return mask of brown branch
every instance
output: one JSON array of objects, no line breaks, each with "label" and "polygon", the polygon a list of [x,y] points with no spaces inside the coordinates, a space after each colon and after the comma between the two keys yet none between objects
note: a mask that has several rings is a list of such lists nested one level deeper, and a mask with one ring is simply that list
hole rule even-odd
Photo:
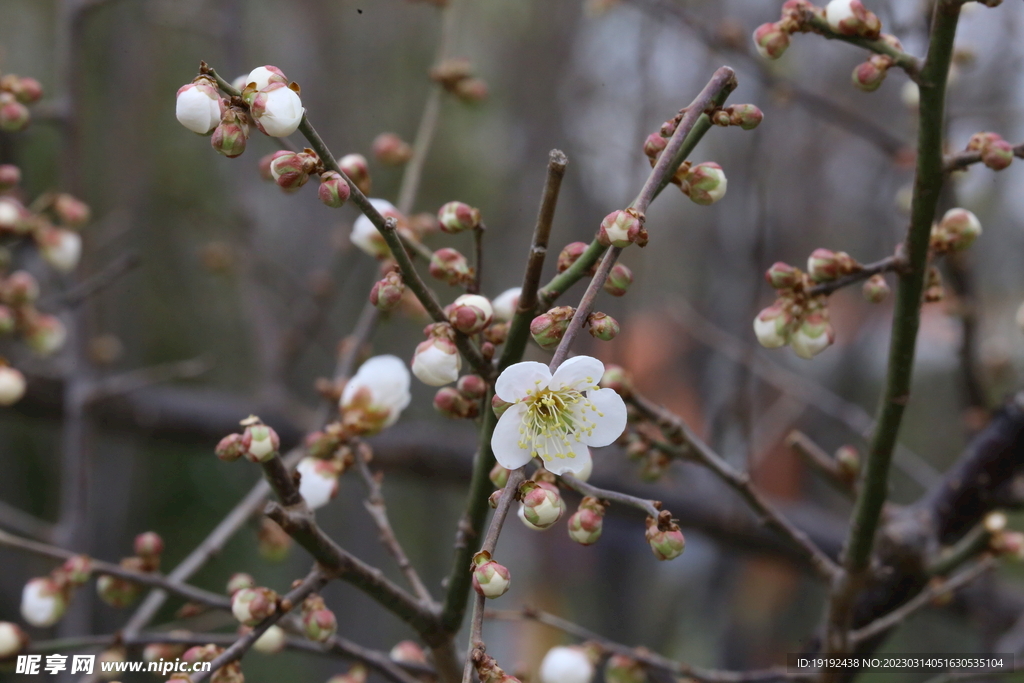
[{"label": "brown branch", "polygon": [[848,495],[852,493],[853,482],[848,478],[843,476],[837,461],[806,435],[798,430],[792,430],[786,438],[786,445],[809,464],[824,475],[826,479],[840,491]]},{"label": "brown branch", "polygon": [[602,489],[580,480],[571,474],[563,474],[558,477],[566,486],[582,495],[591,497],[610,502],[618,503],[641,510],[651,517],[658,519],[662,509],[662,505],[660,501],[644,499],[616,491]]},{"label": "brown branch", "polygon": [[[943,160],[943,171],[947,173],[958,170],[963,170],[971,165],[983,162],[981,152],[964,150],[958,153],[945,156]],[[1024,159],[1024,142],[1013,148],[1013,154],[1018,158]]]},{"label": "brown branch", "polygon": [[53,524],[21,510],[5,502],[0,501],[0,527],[4,527],[19,534],[39,541],[46,542],[50,541],[54,530]]},{"label": "brown branch", "polygon": [[829,295],[842,288],[867,280],[872,276],[879,273],[901,271],[906,265],[906,259],[894,255],[875,262],[863,265],[858,271],[831,281],[822,282],[810,288],[807,292],[810,296]]}]

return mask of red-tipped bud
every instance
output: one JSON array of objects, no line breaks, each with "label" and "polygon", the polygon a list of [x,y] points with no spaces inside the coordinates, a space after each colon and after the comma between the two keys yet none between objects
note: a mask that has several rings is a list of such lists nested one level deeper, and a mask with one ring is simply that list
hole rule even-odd
[{"label": "red-tipped bud", "polygon": [[967,249],[981,235],[982,229],[980,222],[972,212],[961,208],[954,208],[946,212],[938,225],[938,229],[945,237],[947,248],[953,251],[961,251]]},{"label": "red-tipped bud", "polygon": [[493,599],[501,596],[508,591],[510,583],[510,574],[507,568],[492,560],[489,553],[483,550],[473,557],[473,576],[472,580],[473,586],[477,593],[487,598]]},{"label": "red-tipped bud", "polygon": [[272,590],[265,587],[257,587],[255,588],[244,588],[237,591],[232,595],[231,606],[233,615],[242,625],[254,626],[273,614],[277,611],[278,595]]},{"label": "red-tipped bud", "polygon": [[645,683],[647,679],[647,674],[642,664],[636,660],[621,654],[615,654],[610,657],[605,665],[604,676],[606,683]]},{"label": "red-tipped bud", "polygon": [[626,294],[633,281],[633,275],[631,270],[623,264],[616,263],[612,268],[603,286],[604,291],[613,296],[621,297]]},{"label": "red-tipped bud", "polygon": [[287,150],[280,150],[264,156],[258,161],[258,169],[262,179],[268,181],[273,181],[274,177],[271,168],[274,161],[280,157],[289,155],[294,153]]},{"label": "red-tipped bud", "polygon": [[5,92],[0,92],[0,131],[9,132],[17,132],[23,130],[29,125],[31,118],[28,108],[9,93]]},{"label": "red-tipped bud", "polygon": [[337,622],[335,614],[325,606],[324,601],[317,595],[313,595],[304,600],[302,612],[302,623],[305,634],[311,640],[323,643],[329,641],[337,631]]},{"label": "red-tipped bud", "polygon": [[825,350],[834,342],[835,334],[829,320],[827,307],[811,312],[805,315],[791,335],[789,342],[795,353],[801,358],[810,359]]},{"label": "red-tipped bud", "polygon": [[338,163],[342,171],[356,186],[364,195],[369,195],[372,186],[371,179],[368,167],[367,160],[361,154],[350,154],[343,157]]},{"label": "red-tipped bud", "polygon": [[21,171],[17,166],[10,164],[0,164],[0,191],[6,191],[18,185],[21,180]]},{"label": "red-tipped bud", "polygon": [[290,152],[273,159],[270,165],[271,175],[278,186],[287,191],[293,191],[303,186],[308,180],[310,174],[314,172],[319,161],[315,154],[305,152],[299,153]]},{"label": "red-tipped bud", "polygon": [[434,252],[429,265],[429,271],[431,276],[453,286],[468,281],[472,274],[468,261],[460,252],[451,248],[442,248]]},{"label": "red-tipped bud", "polygon": [[665,529],[661,529],[656,521],[652,518],[648,518],[645,536],[655,557],[659,560],[671,560],[681,555],[685,547],[685,538],[675,523],[669,522]]},{"label": "red-tipped bud", "polygon": [[495,416],[500,418],[503,413],[513,404],[505,401],[496,395],[493,395],[491,403],[492,411],[494,412]]},{"label": "red-tipped bud", "polygon": [[244,454],[246,458],[252,462],[264,462],[274,457],[278,452],[280,445],[280,438],[274,429],[258,421],[258,418],[249,418],[244,422],[248,423],[242,436],[241,444],[245,449]]},{"label": "red-tipped bud", "polygon": [[249,131],[248,120],[245,113],[229,106],[225,111],[220,123],[214,131],[211,137],[211,146],[219,153],[229,158],[239,157],[245,150]]},{"label": "red-tipped bud", "polygon": [[507,483],[510,472],[511,471],[496,463],[489,474],[489,478],[496,488],[503,489]]},{"label": "red-tipped bud", "polygon": [[542,348],[552,349],[558,345],[565,333],[574,312],[573,307],[563,306],[554,308],[534,318],[530,326],[530,331],[533,338]]},{"label": "red-tipped bud", "polygon": [[558,256],[557,263],[557,272],[561,273],[565,271],[575,263],[582,255],[588,249],[589,245],[583,242],[574,242],[565,246]]},{"label": "red-tipped bud", "polygon": [[390,311],[397,307],[401,302],[406,288],[399,272],[395,271],[390,271],[380,280],[374,284],[369,297],[371,304],[383,311]]},{"label": "red-tipped bud", "polygon": [[780,261],[773,264],[765,273],[765,279],[774,289],[789,289],[795,287],[802,279],[802,274],[800,270],[790,265]]},{"label": "red-tipped bud", "polygon": [[25,324],[25,340],[29,347],[37,354],[41,356],[49,356],[63,348],[67,338],[67,331],[61,320],[52,315],[37,314],[30,317]]},{"label": "red-tipped bud", "polygon": [[343,179],[341,175],[333,171],[326,171],[320,174],[320,185],[318,189],[318,197],[322,203],[331,208],[337,208],[342,206],[346,202],[350,195],[351,190],[347,182]]},{"label": "red-tipped bud", "polygon": [[153,531],[149,531],[138,535],[134,541],[134,550],[136,555],[146,560],[156,560],[156,564],[159,565],[159,558],[164,549],[164,543],[160,535]]},{"label": "red-tipped bud", "polygon": [[603,527],[603,519],[605,507],[599,500],[588,496],[581,501],[579,508],[568,520],[568,534],[572,540],[582,545],[592,545],[600,538]]},{"label": "red-tipped bud", "polygon": [[468,399],[476,401],[484,397],[487,391],[487,384],[485,380],[478,375],[466,375],[458,379],[456,387],[461,394]]},{"label": "red-tipped bud", "polygon": [[387,132],[377,136],[372,144],[372,153],[379,162],[386,165],[395,166],[403,165],[411,159],[413,152],[411,146],[394,133]]},{"label": "red-tipped bud", "polygon": [[80,586],[86,583],[90,577],[92,572],[92,561],[87,555],[76,555],[67,559],[55,573],[55,575],[59,574],[66,583],[72,586]]},{"label": "red-tipped bud", "polygon": [[594,337],[603,341],[610,341],[616,337],[620,330],[618,322],[612,317],[604,313],[598,312],[594,312],[589,315],[587,320],[589,333]]},{"label": "red-tipped bud", "polygon": [[832,0],[825,8],[826,19],[831,29],[839,34],[847,36],[858,36],[870,39],[878,39],[881,31],[881,23],[878,17],[864,7],[860,0]]},{"label": "red-tipped bud", "polygon": [[763,112],[756,106],[752,104],[740,104],[727,106],[724,111],[728,116],[728,121],[730,125],[738,126],[745,130],[751,130],[757,127],[763,119]]},{"label": "red-tipped bud", "polygon": [[811,279],[817,282],[831,281],[860,269],[860,264],[845,252],[836,252],[828,249],[820,248],[813,251],[808,259],[807,272]]},{"label": "red-tipped bud", "polygon": [[852,73],[851,79],[855,87],[866,92],[872,92],[878,89],[886,77],[889,68],[892,64],[892,60],[884,56],[875,55],[864,62],[856,66]]},{"label": "red-tipped bud", "polygon": [[714,162],[704,162],[692,167],[681,179],[681,190],[694,202],[701,205],[710,205],[720,200],[725,196],[727,188],[727,179],[720,165]]},{"label": "red-tipped bud", "polygon": [[[97,578],[96,587],[98,596],[107,604],[116,608],[124,608],[135,602],[141,594],[143,586],[118,577],[107,575],[102,575]],[[125,558],[120,564],[126,568],[140,571],[144,569],[143,562],[140,558]]]},{"label": "red-tipped bud", "polygon": [[550,527],[560,519],[566,508],[565,504],[556,486],[546,482],[536,482],[528,481],[521,485],[519,491],[522,502],[519,516],[533,528],[542,530]]},{"label": "red-tipped bud", "polygon": [[479,402],[468,399],[454,387],[442,387],[435,395],[433,401],[435,409],[446,417],[454,419],[468,419],[476,417],[479,413]]},{"label": "red-tipped bud", "polygon": [[753,40],[759,54],[768,59],[778,59],[788,48],[790,41],[788,32],[783,29],[780,22],[769,22],[759,26],[753,33]]},{"label": "red-tipped bud", "polygon": [[789,341],[791,333],[795,325],[795,320],[789,312],[787,302],[781,299],[770,306],[765,308],[755,317],[753,325],[758,342],[764,347],[769,349],[776,348],[786,345]]},{"label": "red-tipped bud", "polygon": [[234,433],[228,435],[221,439],[215,449],[215,453],[219,459],[228,462],[236,460],[243,456],[246,452],[246,448],[242,442],[242,434]]},{"label": "red-tipped bud", "polygon": [[645,140],[643,148],[644,153],[653,161],[657,160],[668,144],[668,140],[659,133],[652,133]]},{"label": "red-tipped bud", "polygon": [[493,309],[489,300],[485,297],[475,294],[466,294],[458,297],[448,309],[447,313],[449,322],[455,329],[466,334],[474,334],[482,330],[493,321]]},{"label": "red-tipped bud", "polygon": [[635,242],[641,247],[647,244],[647,233],[643,226],[645,216],[634,209],[615,211],[607,215],[601,223],[598,235],[599,242],[605,246],[626,247]]},{"label": "red-tipped bud", "polygon": [[888,296],[891,290],[883,275],[879,273],[872,276],[865,281],[862,287],[862,293],[866,301],[873,303],[879,303],[885,300]]},{"label": "red-tipped bud", "polygon": [[416,642],[409,640],[404,640],[393,646],[389,653],[389,656],[393,661],[401,663],[426,665],[427,661],[426,655],[422,647]]},{"label": "red-tipped bud", "polygon": [[42,96],[43,90],[38,80],[30,77],[22,77],[12,74],[8,74],[0,79],[0,90],[8,92],[23,104],[31,104],[39,100]]},{"label": "red-tipped bud", "polygon": [[1014,156],[1014,149],[1012,145],[1005,140],[1000,139],[994,141],[982,151],[982,162],[989,168],[996,171],[1003,170],[1009,166],[1013,160]]},{"label": "red-tipped bud", "polygon": [[461,357],[454,342],[454,331],[449,324],[432,324],[425,329],[428,339],[418,345],[415,351],[412,363],[413,374],[424,383],[433,386],[443,386],[457,380],[461,364]]},{"label": "red-tipped bud", "polygon": [[629,372],[620,366],[612,364],[606,364],[604,374],[600,382],[601,388],[613,388],[622,398],[627,398],[631,396],[633,391],[633,379]]},{"label": "red-tipped bud", "polygon": [[463,102],[470,104],[474,104],[486,100],[489,94],[489,89],[486,82],[483,79],[476,77],[459,80],[452,89],[452,93]]},{"label": "red-tipped bud", "polygon": [[481,219],[480,211],[462,202],[453,201],[447,203],[440,208],[437,215],[438,220],[443,231],[450,234],[454,234],[479,227]]}]

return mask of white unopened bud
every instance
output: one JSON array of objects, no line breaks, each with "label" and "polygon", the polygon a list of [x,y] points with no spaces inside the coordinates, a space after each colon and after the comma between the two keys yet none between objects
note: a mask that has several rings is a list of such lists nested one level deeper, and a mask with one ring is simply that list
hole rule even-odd
[{"label": "white unopened bud", "polygon": [[0,366],[0,405],[5,406],[9,406],[17,402],[24,394],[26,387],[26,382],[22,373],[16,369],[8,366]]},{"label": "white unopened bud", "polygon": [[519,300],[521,292],[521,287],[513,287],[503,292],[491,302],[494,314],[494,318],[499,321],[510,321],[514,316],[518,307]]},{"label": "white unopened bud", "polygon": [[21,607],[21,613],[26,622],[40,628],[51,626],[61,619],[66,609],[67,605],[66,597],[60,587],[49,577],[30,579],[23,588]]},{"label": "white unopened bud", "polygon": [[259,587],[242,589],[236,592],[232,597],[232,613],[239,622],[248,626],[254,626],[276,612],[277,594],[269,588]]},{"label": "white unopened bud", "polygon": [[258,128],[267,135],[274,137],[285,137],[295,132],[301,122],[304,112],[300,97],[291,87],[282,83],[272,83],[257,93],[251,104],[250,111]]},{"label": "white unopened bud", "polygon": [[333,461],[310,457],[306,457],[301,460],[295,469],[301,476],[299,491],[311,509],[317,509],[324,506],[337,495],[339,488],[338,468]]},{"label": "white unopened bud", "polygon": [[265,654],[275,654],[282,651],[286,644],[287,635],[283,629],[276,625],[272,625],[253,643],[253,649]]},{"label": "white unopened bud", "polygon": [[68,273],[74,270],[78,263],[81,255],[82,245],[81,237],[73,231],[59,228],[51,228],[37,233],[36,237],[42,257],[56,270],[63,273]]},{"label": "white unopened bud", "polygon": [[710,205],[720,200],[725,196],[727,188],[727,179],[720,165],[713,162],[704,162],[695,166],[684,176],[681,187],[693,202],[703,205]]},{"label": "white unopened bud", "polygon": [[434,386],[443,386],[455,381],[461,368],[461,357],[454,342],[453,330],[447,325],[433,325],[428,327],[429,338],[417,346],[412,362],[412,371],[415,376],[427,385]]},{"label": "white unopened bud", "polygon": [[198,134],[205,135],[211,133],[220,122],[222,114],[222,105],[219,93],[211,81],[205,78],[201,78],[194,82],[183,86],[178,90],[176,100],[176,117],[181,124],[190,130]]},{"label": "white unopened bud", "polygon": [[264,65],[254,69],[249,73],[247,77],[239,77],[236,81],[236,85],[241,79],[242,83],[238,90],[242,89],[247,85],[251,83],[255,84],[254,87],[257,91],[265,89],[272,83],[278,83],[287,84],[288,80],[279,67],[268,65]]},{"label": "white unopened bud", "polygon": [[[350,238],[351,242],[366,253],[375,258],[382,259],[390,255],[390,250],[384,238],[367,216],[361,214],[354,223]],[[395,217],[400,223],[404,221],[404,217],[400,214],[395,206],[386,200],[371,198],[370,202],[383,217]]]},{"label": "white unopened bud", "polygon": [[0,622],[0,660],[10,659],[20,652],[29,642],[28,636],[24,632],[18,625],[10,622]]},{"label": "white unopened bud", "polygon": [[556,646],[547,652],[540,665],[539,674],[540,683],[590,683],[595,673],[594,665],[590,657],[582,648],[573,646]]},{"label": "white unopened bud", "polygon": [[798,356],[805,359],[810,359],[828,348],[834,341],[834,331],[828,319],[827,310],[823,309],[806,315],[790,338],[790,344]]},{"label": "white unopened bud", "polygon": [[788,343],[792,326],[792,319],[783,303],[778,302],[764,309],[755,317],[753,325],[755,334],[759,342],[763,347],[771,349],[782,347]]},{"label": "white unopened bud", "polygon": [[502,596],[510,587],[510,574],[507,568],[491,559],[490,554],[486,551],[481,551],[474,556],[473,561],[474,565],[472,579],[473,586],[477,593],[489,599],[493,599]]},{"label": "white unopened bud", "polygon": [[382,355],[371,358],[362,364],[357,372],[346,385],[342,393],[340,405],[346,424],[359,434],[368,435],[376,433],[396,422],[411,400],[409,370],[401,359],[392,355]]}]

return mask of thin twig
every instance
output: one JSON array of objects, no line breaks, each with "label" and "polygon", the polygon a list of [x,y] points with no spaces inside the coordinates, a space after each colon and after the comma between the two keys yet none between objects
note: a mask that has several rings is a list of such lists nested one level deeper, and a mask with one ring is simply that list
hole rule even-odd
[{"label": "thin twig", "polygon": [[827,281],[813,286],[806,292],[811,296],[828,295],[840,289],[866,280],[876,274],[887,272],[895,272],[901,270],[906,264],[905,259],[894,255],[875,262],[863,265],[858,271],[831,281]]},{"label": "thin twig", "polygon": [[849,495],[853,492],[852,486],[854,482],[848,477],[844,477],[835,458],[831,456],[805,434],[797,430],[792,430],[786,438],[785,442],[788,447],[818,471],[824,475],[827,481],[844,494]]},{"label": "thin twig", "polygon": [[[943,161],[943,171],[948,172],[965,169],[971,165],[983,162],[981,152],[964,150],[958,153],[946,156]],[[1024,159],[1024,142],[1012,148],[1013,154],[1018,158]]]},{"label": "thin twig", "polygon": [[141,257],[133,251],[128,251],[115,259],[94,275],[82,281],[60,297],[60,303],[73,308],[84,302],[118,281],[124,275],[136,268],[141,262]]},{"label": "thin twig", "polygon": [[23,511],[5,502],[0,501],[0,526],[20,534],[42,542],[50,542],[54,531],[54,525],[31,514]]},{"label": "thin twig", "polygon": [[121,395],[150,386],[178,379],[191,379],[206,373],[215,366],[212,356],[203,355],[195,358],[156,365],[129,371],[97,380],[93,385],[87,401],[91,402]]},{"label": "thin twig", "polygon": [[657,519],[661,511],[662,506],[660,501],[644,499],[619,492],[606,489],[602,489],[580,480],[571,474],[566,473],[558,477],[566,486],[582,495],[591,497],[610,502],[614,502],[638,509]]}]

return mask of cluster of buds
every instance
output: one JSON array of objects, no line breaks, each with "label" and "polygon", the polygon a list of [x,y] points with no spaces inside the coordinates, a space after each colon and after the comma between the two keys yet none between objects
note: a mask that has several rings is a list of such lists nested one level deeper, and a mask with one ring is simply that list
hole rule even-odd
[{"label": "cluster of buds", "polygon": [[17,624],[10,622],[0,621],[0,662],[12,659],[26,648],[30,641],[28,636]]},{"label": "cluster of buds", "polygon": [[568,534],[572,540],[582,545],[592,545],[600,538],[603,528],[603,520],[606,504],[596,498],[588,496],[583,498],[577,511],[568,519]]},{"label": "cluster of buds", "polygon": [[39,82],[35,78],[18,76],[14,74],[6,74],[0,78],[0,131],[9,132],[15,132],[23,130],[30,124],[31,116],[27,105],[37,102],[42,97],[43,91]]},{"label": "cluster of buds", "polygon": [[629,209],[613,211],[603,219],[598,232],[597,239],[602,246],[613,246],[619,248],[623,248],[635,243],[640,247],[646,246],[648,242],[648,233],[644,227],[645,215],[630,207]]},{"label": "cluster of buds", "polygon": [[374,156],[380,163],[390,166],[400,166],[405,164],[413,157],[413,151],[410,145],[393,132],[385,132],[377,136],[372,143],[371,149]]},{"label": "cluster of buds", "polygon": [[[870,92],[877,90],[885,79],[889,70],[895,63],[891,56],[879,54],[874,54],[864,62],[856,66],[851,75],[851,80],[854,86],[863,91]],[[902,46],[896,38],[886,34],[883,39],[897,49],[902,50]]]},{"label": "cluster of buds", "polygon": [[535,342],[543,348],[548,350],[556,348],[564,335],[575,312],[575,308],[568,306],[559,306],[552,309],[534,318],[530,325],[530,332]]},{"label": "cluster of buds", "polygon": [[833,280],[859,270],[863,267],[846,253],[817,248],[808,259],[808,274],[783,262],[777,262],[765,272],[766,281],[778,291],[778,297],[772,305],[762,310],[754,319],[753,328],[760,344],[766,348],[776,348],[789,344],[799,357],[809,359],[826,349],[834,340],[834,331],[829,320],[829,314],[826,296],[813,296],[808,292],[813,284]]},{"label": "cluster of buds", "polygon": [[478,375],[466,375],[459,378],[454,387],[443,387],[434,395],[434,407],[443,415],[450,418],[475,419],[479,414],[481,399],[486,395],[487,385],[484,379]]},{"label": "cluster of buds", "polygon": [[236,460],[243,456],[252,462],[257,463],[265,462],[273,458],[278,452],[280,445],[279,437],[274,429],[266,425],[256,416],[252,415],[240,422],[245,429],[242,434],[234,433],[223,438],[216,447],[215,452],[218,458],[228,462]]},{"label": "cluster of buds", "polygon": [[[307,183],[311,174],[322,172],[323,168],[321,161],[314,151],[307,148],[298,153],[284,150],[280,150],[270,155],[268,168],[271,179],[283,190],[287,192],[294,192]],[[345,188],[343,202],[348,196],[348,186],[338,175],[338,179]],[[325,182],[321,175],[321,188]]]},{"label": "cluster of buds", "polygon": [[479,210],[462,202],[454,201],[445,204],[438,210],[437,217],[441,230],[451,235],[481,227],[481,215]]},{"label": "cluster of buds", "polygon": [[666,519],[656,520],[652,517],[647,517],[645,536],[655,557],[659,560],[671,560],[681,555],[685,547],[685,539],[677,524],[671,520],[669,515],[663,512],[662,516]]},{"label": "cluster of buds", "polygon": [[711,120],[713,124],[724,127],[731,126],[738,126],[745,130],[751,130],[757,127],[763,119],[763,112],[756,106],[752,104],[736,104],[719,109],[712,113]]},{"label": "cluster of buds", "polygon": [[248,626],[255,626],[271,615],[275,614],[278,608],[279,597],[274,590],[264,587],[246,587],[235,591],[231,597],[231,608],[233,616],[242,624]]},{"label": "cluster of buds", "polygon": [[426,326],[424,332],[427,338],[417,346],[412,361],[412,372],[421,381],[430,386],[444,386],[457,380],[462,362],[461,357],[455,343],[455,332],[451,325],[446,323],[436,323]]},{"label": "cluster of buds", "polygon": [[779,59],[790,45],[790,37],[793,33],[809,31],[804,12],[820,19],[825,19],[826,11],[815,6],[807,0],[788,0],[783,4],[780,21],[774,22],[768,22],[757,27],[753,34],[753,40],[758,53],[763,57],[769,59]]},{"label": "cluster of buds", "polygon": [[939,222],[933,225],[929,245],[931,250],[937,254],[962,251],[970,247],[981,234],[982,227],[977,217],[970,211],[960,208],[955,208],[947,211]]},{"label": "cluster of buds", "polygon": [[591,683],[594,677],[596,664],[600,658],[600,651],[596,646],[557,646],[550,649],[545,655],[541,662],[538,673],[540,683]]},{"label": "cluster of buds", "polygon": [[433,253],[428,268],[431,276],[452,286],[464,285],[474,281],[474,269],[470,266],[467,258],[455,249],[446,247],[437,250]]},{"label": "cluster of buds", "polygon": [[[23,589],[21,604],[21,613],[26,622],[37,627],[46,627],[51,626],[61,619],[66,610],[74,590],[84,584],[90,577],[92,570],[91,560],[87,556],[77,555],[69,558],[60,566],[52,571],[48,576],[35,578],[28,581]],[[0,659],[4,658],[4,654],[0,654]]]},{"label": "cluster of buds", "polygon": [[311,640],[322,643],[329,641],[335,634],[337,630],[337,620],[334,612],[327,608],[323,600],[319,595],[313,594],[306,598],[302,605],[301,621],[305,635]]},{"label": "cluster of buds", "polygon": [[[679,186],[682,192],[694,202],[701,205],[710,205],[725,197],[727,186],[727,179],[720,165],[714,162],[705,162],[695,165],[686,160],[678,168],[670,181]],[[659,132],[651,133],[644,142],[644,150],[653,168],[664,151],[681,118],[681,114],[663,124]],[[719,110],[719,125],[732,125],[734,115],[738,125],[748,128],[756,127],[763,116],[760,111],[752,105],[737,105],[723,110]],[[725,114],[731,108],[736,114]]]},{"label": "cluster of buds", "polygon": [[[633,281],[633,273],[628,267],[620,263],[616,263],[612,268],[603,286],[604,291],[614,296],[619,297],[625,295]],[[572,267],[587,250],[590,246],[583,242],[574,242],[564,246],[557,259],[557,272],[562,273]],[[589,268],[587,275],[593,275],[596,271],[596,263]]]},{"label": "cluster of buds", "polygon": [[588,327],[588,332],[595,338],[604,341],[610,341],[616,337],[620,330],[618,322],[612,317],[607,314],[600,312],[593,312],[588,317],[586,322]]},{"label": "cluster of buds", "polygon": [[370,292],[369,299],[372,305],[385,312],[393,310],[401,303],[406,290],[401,274],[398,270],[390,270],[382,279],[376,282]]},{"label": "cluster of buds", "polygon": [[429,74],[431,79],[447,91],[465,103],[475,103],[485,100],[488,95],[488,87],[484,80],[474,75],[472,66],[466,58],[450,58],[443,61],[431,69]]},{"label": "cluster of buds", "polygon": [[474,555],[472,562],[472,584],[477,593],[487,598],[493,599],[504,595],[510,587],[510,575],[507,568],[493,560],[489,552],[481,551]]},{"label": "cluster of buds", "polygon": [[538,471],[538,480],[524,482],[519,488],[517,497],[521,500],[518,516],[525,526],[533,530],[545,530],[553,526],[562,516],[567,508],[556,485],[551,481],[539,478],[543,471]]},{"label": "cluster of buds", "polygon": [[[153,531],[138,534],[134,541],[134,556],[120,559],[120,567],[137,572],[155,572],[159,570],[161,557],[164,547],[161,537]],[[137,600],[143,590],[141,585],[120,577],[100,575],[96,585],[98,595],[105,603],[118,608],[127,607]]]},{"label": "cluster of buds", "polygon": [[1007,168],[1011,163],[1015,153],[1012,145],[998,134],[993,132],[980,132],[972,135],[965,150],[978,152],[984,165],[993,170],[998,171]]}]

